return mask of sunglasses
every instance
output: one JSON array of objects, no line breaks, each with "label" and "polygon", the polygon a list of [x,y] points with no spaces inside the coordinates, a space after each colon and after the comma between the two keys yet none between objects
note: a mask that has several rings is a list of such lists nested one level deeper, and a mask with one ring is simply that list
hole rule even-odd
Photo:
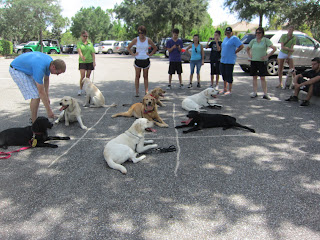
[{"label": "sunglasses", "polygon": [[139,34],[144,34],[144,32],[139,32]]},{"label": "sunglasses", "polygon": [[83,35],[82,37],[87,38],[88,36],[87,35]]},{"label": "sunglasses", "polygon": [[262,34],[262,32],[256,32],[256,34]]}]

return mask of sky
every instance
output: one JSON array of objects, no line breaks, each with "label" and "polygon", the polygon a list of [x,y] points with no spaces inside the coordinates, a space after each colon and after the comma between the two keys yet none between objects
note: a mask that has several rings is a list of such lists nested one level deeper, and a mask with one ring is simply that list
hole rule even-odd
[{"label": "sky", "polygon": [[[68,17],[70,18],[75,15],[78,10],[82,7],[86,8],[92,6],[96,7],[100,6],[104,10],[108,9],[113,8],[115,4],[120,4],[123,0],[59,0],[62,7],[63,11],[62,13],[63,17]],[[235,14],[231,14],[227,9],[223,9],[223,4],[224,0],[209,0],[209,5],[208,12],[213,20],[213,25],[216,26],[225,21],[229,24],[233,24],[238,22]],[[258,19],[251,21],[254,23],[258,23]]]}]

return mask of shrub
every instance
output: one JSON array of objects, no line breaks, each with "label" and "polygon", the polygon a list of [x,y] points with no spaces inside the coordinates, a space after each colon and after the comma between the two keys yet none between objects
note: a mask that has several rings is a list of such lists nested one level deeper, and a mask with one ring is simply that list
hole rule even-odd
[{"label": "shrub", "polygon": [[13,46],[12,42],[5,40],[0,40],[0,54],[3,55],[9,55],[13,53]]}]

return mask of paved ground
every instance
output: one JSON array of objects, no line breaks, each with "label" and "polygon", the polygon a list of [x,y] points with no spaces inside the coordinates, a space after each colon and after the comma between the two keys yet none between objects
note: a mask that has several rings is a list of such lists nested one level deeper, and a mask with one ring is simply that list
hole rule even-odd
[{"label": "paved ground", "polygon": [[[83,109],[83,122],[90,128],[84,132],[76,122],[69,127],[59,124],[50,131],[51,135],[66,135],[71,137],[70,141],[58,143],[59,149],[34,149],[14,154],[9,160],[0,160],[0,239],[194,239],[320,239],[320,174],[320,145],[319,107],[314,105],[303,109],[296,103],[287,103],[282,100],[290,94],[290,90],[276,90],[277,78],[268,77],[269,90],[272,100],[250,99],[248,95],[251,91],[251,78],[236,67],[235,74],[234,93],[230,96],[219,97],[217,101],[225,106],[222,110],[209,110],[210,113],[224,113],[237,117],[239,122],[257,129],[256,135],[244,130],[232,129],[228,130],[214,129],[196,132],[185,135],[173,128],[185,119],[186,112],[181,109],[181,102],[184,97],[198,92],[197,88],[181,90],[177,89],[177,76],[174,77],[174,89],[168,92],[166,106],[160,109],[160,114],[170,127],[166,129],[157,128],[157,133],[147,133],[147,139],[154,139],[159,146],[166,147],[173,144],[177,146],[178,152],[148,155],[147,159],[135,164],[129,162],[125,164],[129,174],[124,175],[107,167],[102,154],[105,143],[129,128],[134,119],[121,118],[111,119],[111,114],[128,109],[121,104],[137,102],[134,94],[132,58],[118,55],[97,55],[98,64],[94,77],[94,82],[104,94],[108,104],[114,102],[118,104],[117,108]],[[0,59],[0,110],[1,129],[28,125],[29,108],[9,75],[8,70],[11,60]],[[51,77],[51,101],[55,113],[59,113],[58,99],[66,95],[75,96],[81,103],[85,98],[76,96],[79,76],[76,56],[63,56],[67,64],[67,73]],[[168,63],[166,59],[152,59],[150,74],[150,87],[166,87]],[[202,68],[203,87],[209,85],[209,63]],[[183,64],[183,79],[188,79],[189,65]],[[45,115],[43,105],[39,115]]]}]

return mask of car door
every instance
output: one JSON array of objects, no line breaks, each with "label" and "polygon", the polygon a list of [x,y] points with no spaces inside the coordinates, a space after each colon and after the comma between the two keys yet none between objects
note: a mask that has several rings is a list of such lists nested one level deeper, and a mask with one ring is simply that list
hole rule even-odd
[{"label": "car door", "polygon": [[314,57],[318,57],[320,56],[320,52],[318,47],[317,49],[316,46],[313,40],[309,37],[305,35],[297,35],[298,42],[299,44],[300,45],[296,46],[300,48],[300,55],[299,57],[300,61],[299,66],[307,66],[309,67],[311,63],[311,61]]}]

